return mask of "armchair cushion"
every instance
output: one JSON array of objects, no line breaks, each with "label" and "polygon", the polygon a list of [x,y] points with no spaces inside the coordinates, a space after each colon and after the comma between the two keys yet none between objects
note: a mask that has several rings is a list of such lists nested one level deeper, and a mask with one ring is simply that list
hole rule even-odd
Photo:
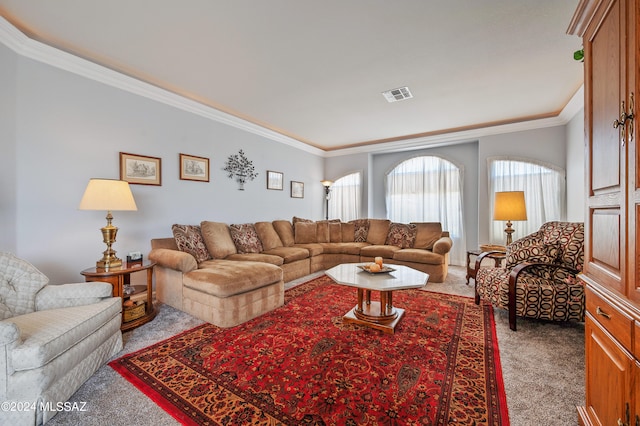
[{"label": "armchair cushion", "polygon": [[102,299],[111,297],[113,289],[111,284],[102,282],[88,282],[86,283],[80,283],[57,285],[48,285],[41,289],[36,295],[36,301],[35,305],[37,311],[59,308],[86,305],[100,302]]},{"label": "armchair cushion", "polygon": [[507,270],[513,269],[517,265],[524,262],[554,263],[558,255],[558,246],[556,243],[548,242],[546,244],[539,232],[522,238],[507,246],[506,257],[506,266]]},{"label": "armchair cushion", "polygon": [[35,310],[35,294],[49,282],[48,278],[32,265],[28,262],[18,258],[13,255],[5,252],[0,258],[0,270],[2,273],[0,277],[0,320],[32,312]]},{"label": "armchair cushion", "polygon": [[121,298],[108,298],[97,304],[41,311],[15,317],[4,321],[14,323],[20,331],[22,342],[11,351],[11,361],[14,371],[29,370],[41,367],[47,364],[74,345],[106,324],[113,318],[118,316],[121,309]]}]

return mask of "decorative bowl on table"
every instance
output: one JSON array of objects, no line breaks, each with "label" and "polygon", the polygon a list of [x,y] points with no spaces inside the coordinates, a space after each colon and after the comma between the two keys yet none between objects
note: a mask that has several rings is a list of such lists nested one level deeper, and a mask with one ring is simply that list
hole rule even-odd
[{"label": "decorative bowl on table", "polygon": [[375,265],[375,263],[371,263],[373,264],[358,265],[359,268],[368,273],[373,274],[388,273],[394,271],[395,271],[395,269],[384,265],[378,270],[377,271],[374,267],[374,270],[371,269],[371,265]]}]

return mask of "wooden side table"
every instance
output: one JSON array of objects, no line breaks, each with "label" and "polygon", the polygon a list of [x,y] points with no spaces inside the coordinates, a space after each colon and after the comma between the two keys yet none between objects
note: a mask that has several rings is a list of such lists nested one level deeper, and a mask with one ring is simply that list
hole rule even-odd
[{"label": "wooden side table", "polygon": [[[125,309],[123,305],[121,331],[127,331],[149,322],[155,317],[157,313],[154,307],[152,297],[153,270],[156,263],[148,261],[131,263],[123,262],[122,267],[107,270],[95,267],[86,269],[81,272],[86,282],[93,281],[97,281],[110,283],[113,287],[113,297],[122,297],[124,302],[139,294],[146,293],[145,312],[141,317],[133,319],[129,321],[125,321]],[[146,271],[146,286],[142,285],[130,286],[130,275],[134,273]],[[133,287],[133,292],[125,294],[125,287]]]},{"label": "wooden side table", "polygon": [[[473,250],[467,250],[466,255],[466,284],[469,285],[469,280],[473,278],[475,282],[476,275],[475,264],[475,260],[479,255],[483,253],[484,250],[477,249]],[[494,260],[495,267],[500,267],[502,260],[506,257],[506,253],[496,253],[488,257]],[[473,256],[474,258],[473,262],[470,261]]]}]

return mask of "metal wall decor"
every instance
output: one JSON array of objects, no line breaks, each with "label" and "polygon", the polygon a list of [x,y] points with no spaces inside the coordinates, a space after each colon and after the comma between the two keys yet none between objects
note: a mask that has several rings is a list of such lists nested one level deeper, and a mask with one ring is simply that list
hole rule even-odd
[{"label": "metal wall decor", "polygon": [[255,168],[252,161],[248,160],[241,148],[238,153],[230,155],[225,164],[224,170],[226,171],[230,179],[235,179],[239,186],[239,190],[244,190],[244,185],[247,179],[250,180],[254,180],[259,174],[255,172]]}]

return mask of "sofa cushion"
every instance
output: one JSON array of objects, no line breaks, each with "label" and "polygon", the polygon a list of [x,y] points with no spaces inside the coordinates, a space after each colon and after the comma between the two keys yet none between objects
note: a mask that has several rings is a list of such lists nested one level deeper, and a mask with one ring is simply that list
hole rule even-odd
[{"label": "sofa cushion", "polygon": [[325,243],[330,242],[329,227],[329,222],[327,221],[317,221],[316,224],[316,241],[314,242],[321,243]]},{"label": "sofa cushion", "polygon": [[317,255],[323,254],[323,245],[325,244],[313,243],[305,243],[303,244],[295,244],[295,247],[301,248],[307,250],[309,254],[310,257],[319,256]]},{"label": "sofa cushion", "polygon": [[310,219],[302,218],[294,216],[292,219],[292,222],[295,227],[295,225],[296,223],[301,222],[306,223],[310,223],[314,222],[314,221]]},{"label": "sofa cushion", "polygon": [[226,223],[203,221],[201,224],[201,231],[206,245],[209,252],[214,259],[223,259],[232,254],[237,253],[237,249],[232,239],[229,227]]},{"label": "sofa cushion", "polygon": [[[341,242],[355,242],[355,224],[353,223],[342,223],[340,224],[341,234]],[[366,240],[366,236],[365,236],[363,242],[367,241]],[[333,242],[335,241],[330,241]]]},{"label": "sofa cushion", "polygon": [[369,226],[369,219],[357,219],[348,222],[354,225],[354,242],[367,242],[367,237]]},{"label": "sofa cushion", "polygon": [[11,361],[14,369],[18,371],[36,369],[47,364],[76,344],[91,335],[116,316],[120,315],[122,303],[120,298],[109,298],[95,304],[40,311],[15,317],[8,320],[16,324],[20,332],[22,343],[11,351]]},{"label": "sofa cushion", "polygon": [[438,265],[443,264],[445,260],[445,256],[438,254],[428,250],[422,249],[410,248],[406,248],[396,251],[393,256],[393,259],[399,261],[409,262]]},{"label": "sofa cushion", "polygon": [[204,239],[202,235],[200,226],[192,225],[186,225],[174,224],[172,227],[172,231],[178,250],[191,254],[195,258],[198,263],[210,259],[211,256],[207,249]]},{"label": "sofa cushion", "polygon": [[382,257],[388,259],[392,259],[394,255],[400,248],[396,246],[384,245],[368,245],[360,249],[360,257]]},{"label": "sofa cushion", "polygon": [[322,253],[335,254],[342,254],[359,255],[361,248],[370,245],[367,243],[345,242],[347,243],[324,243],[320,244],[323,249]]},{"label": "sofa cushion", "polygon": [[369,227],[366,241],[374,245],[384,245],[386,241],[389,230],[390,224],[390,220],[386,219],[369,219]]},{"label": "sofa cushion", "polygon": [[283,277],[283,270],[279,267],[268,263],[258,262],[240,262],[228,260],[216,260],[211,268],[198,269],[184,275],[183,282],[185,287],[220,298],[224,298],[243,293],[279,282]]},{"label": "sofa cushion", "polygon": [[329,242],[335,243],[342,242],[342,227],[340,222],[330,222],[329,225]]},{"label": "sofa cushion", "polygon": [[401,248],[412,248],[415,240],[416,232],[416,226],[411,224],[391,223],[389,229],[385,245],[392,245],[397,246]]},{"label": "sofa cushion", "polygon": [[295,244],[295,237],[292,223],[286,220],[277,220],[272,222],[273,225],[284,246],[289,247]]},{"label": "sofa cushion", "polygon": [[262,252],[265,254],[277,256],[284,260],[284,264],[291,263],[300,260],[305,259],[309,257],[309,252],[307,249],[299,247],[277,247],[270,250]]},{"label": "sofa cushion", "polygon": [[254,225],[259,238],[262,243],[263,249],[265,251],[269,250],[276,247],[282,247],[283,244],[279,236],[271,222],[256,222]]},{"label": "sofa cushion", "polygon": [[294,224],[295,242],[297,244],[317,243],[317,226],[316,222],[301,222],[299,221]]},{"label": "sofa cushion", "polygon": [[230,224],[230,230],[232,239],[237,249],[238,253],[259,253],[263,251],[263,247],[255,228],[252,223],[246,223],[244,224]]},{"label": "sofa cushion", "polygon": [[29,313],[35,310],[35,294],[48,283],[49,279],[30,263],[15,256],[9,253],[3,253],[0,257],[0,271],[2,271],[0,278],[0,320],[18,315]]},{"label": "sofa cushion", "polygon": [[[277,266],[281,266],[284,262],[282,257],[277,256],[269,254],[262,253],[238,253],[230,255],[225,260],[242,261],[250,261],[267,263],[272,264]],[[201,264],[201,267],[206,267],[208,268],[212,266],[206,263]]]},{"label": "sofa cushion", "polygon": [[411,224],[416,226],[416,235],[413,247],[414,248],[426,249],[431,250],[434,244],[442,235],[442,227],[441,223],[437,222],[411,222]]}]

